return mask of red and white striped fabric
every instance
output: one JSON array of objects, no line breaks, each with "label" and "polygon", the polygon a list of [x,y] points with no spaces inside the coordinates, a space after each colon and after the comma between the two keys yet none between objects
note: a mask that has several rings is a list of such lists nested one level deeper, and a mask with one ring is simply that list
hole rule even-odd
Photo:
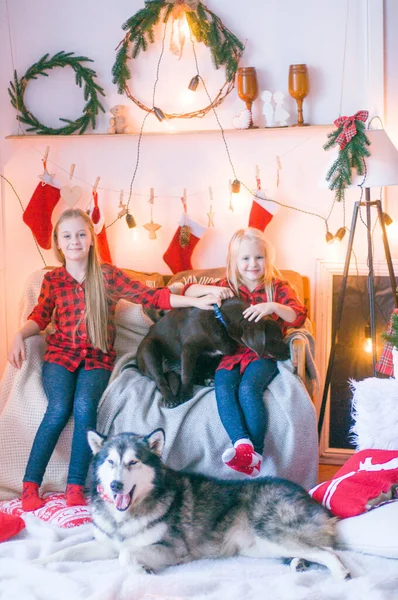
[{"label": "red and white striped fabric", "polygon": [[[42,520],[62,528],[73,528],[91,522],[91,514],[89,506],[80,506],[68,507],[66,504],[65,495],[58,493],[51,493],[42,495],[46,503],[43,507],[31,513]],[[0,511],[10,515],[14,515],[21,516],[25,514],[22,508],[20,497],[12,500],[0,502]]]},{"label": "red and white striped fabric", "polygon": [[358,515],[387,500],[396,498],[395,484],[398,484],[398,450],[379,450],[367,449],[358,452],[351,456],[340,470],[335,474],[334,478],[329,481],[324,482],[313,488],[309,492],[314,499],[321,503],[335,515],[344,518]]}]

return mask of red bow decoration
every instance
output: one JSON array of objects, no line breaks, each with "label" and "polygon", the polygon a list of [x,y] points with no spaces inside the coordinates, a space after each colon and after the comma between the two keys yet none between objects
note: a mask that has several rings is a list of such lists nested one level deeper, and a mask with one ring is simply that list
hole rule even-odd
[{"label": "red bow decoration", "polygon": [[341,150],[343,150],[346,146],[356,134],[357,132],[355,121],[358,120],[364,122],[368,119],[369,111],[364,111],[359,111],[354,115],[350,117],[344,116],[340,117],[334,121],[334,125],[339,128],[339,127],[343,126],[343,129],[335,141],[339,144]]}]

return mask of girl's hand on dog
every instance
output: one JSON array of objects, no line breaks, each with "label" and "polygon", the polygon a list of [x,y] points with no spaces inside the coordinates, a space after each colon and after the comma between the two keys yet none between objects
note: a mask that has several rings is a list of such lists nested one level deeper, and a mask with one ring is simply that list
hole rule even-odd
[{"label": "girl's hand on dog", "polygon": [[275,312],[275,304],[277,303],[271,302],[266,302],[252,305],[243,311],[243,316],[250,321],[255,320],[253,321],[258,322],[261,318],[265,316],[270,315]]},{"label": "girl's hand on dog", "polygon": [[279,317],[289,324],[296,320],[297,316],[296,312],[290,306],[275,302],[265,302],[254,305],[252,305],[243,311],[243,316],[250,321],[258,322],[261,318],[275,313]]},{"label": "girl's hand on dog", "polygon": [[210,287],[209,292],[221,300],[223,300],[234,297],[234,293],[233,292],[230,288],[226,287],[212,286],[207,286]]},{"label": "girl's hand on dog", "polygon": [[214,308],[214,303],[221,307],[221,304],[222,300],[214,294],[207,294],[207,295],[197,298],[196,297],[194,306],[197,308],[204,310],[213,310]]}]

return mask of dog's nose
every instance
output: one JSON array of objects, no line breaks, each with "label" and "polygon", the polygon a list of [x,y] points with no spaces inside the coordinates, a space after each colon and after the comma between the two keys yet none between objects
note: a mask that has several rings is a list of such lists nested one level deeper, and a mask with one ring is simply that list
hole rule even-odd
[{"label": "dog's nose", "polygon": [[119,481],[115,480],[113,480],[110,484],[110,486],[111,490],[115,493],[121,493],[123,490],[123,483]]}]

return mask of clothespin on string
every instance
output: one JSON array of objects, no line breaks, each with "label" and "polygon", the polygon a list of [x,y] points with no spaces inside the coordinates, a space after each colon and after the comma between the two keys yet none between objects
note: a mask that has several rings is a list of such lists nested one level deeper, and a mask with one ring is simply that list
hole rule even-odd
[{"label": "clothespin on string", "polygon": [[261,190],[260,169],[259,171],[259,168],[257,164],[255,167],[255,172],[256,182],[257,190]]},{"label": "clothespin on string", "polygon": [[47,166],[47,161],[50,150],[50,146],[47,146],[46,149],[45,153],[42,160],[44,169],[44,171],[48,173]]},{"label": "clothespin on string", "polygon": [[210,209],[208,213],[207,212],[208,220],[208,227],[213,226],[214,228],[214,217],[215,213],[212,210],[213,198],[213,194],[211,186],[209,186],[210,205]]},{"label": "clothespin on string", "polygon": [[150,206],[150,214],[151,220],[152,222],[153,214],[153,208],[155,195],[154,194],[154,188],[151,187],[150,190],[150,196],[149,200]]},{"label": "clothespin on string", "polygon": [[277,189],[279,187],[280,179],[280,172],[282,169],[282,165],[280,157],[277,154],[276,156],[277,172],[276,181],[276,185]]},{"label": "clothespin on string", "polygon": [[95,181],[92,191],[92,194],[95,195],[97,191],[98,185],[100,180],[100,176],[98,176]]},{"label": "clothespin on string", "polygon": [[186,188],[184,188],[183,195],[181,198],[181,201],[183,205],[184,220],[184,224],[186,227],[187,219],[187,199]]},{"label": "clothespin on string", "polygon": [[182,248],[188,246],[191,236],[191,232],[189,227],[187,224],[187,197],[186,188],[184,188],[183,195],[181,198],[181,201],[183,205],[183,214],[184,218],[183,220],[183,224],[180,228],[179,237],[179,243]]},{"label": "clothespin on string", "polygon": [[75,165],[74,162],[71,166],[69,175],[69,179],[72,180],[75,168]]}]

